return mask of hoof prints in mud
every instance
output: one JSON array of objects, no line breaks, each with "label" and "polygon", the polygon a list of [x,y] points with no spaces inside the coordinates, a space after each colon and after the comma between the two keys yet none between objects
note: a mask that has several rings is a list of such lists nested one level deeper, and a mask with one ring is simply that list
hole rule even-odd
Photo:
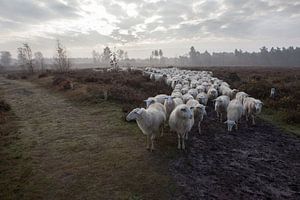
[{"label": "hoof prints in mud", "polygon": [[228,133],[225,125],[217,121],[214,114],[211,110],[208,116],[202,125],[202,133],[200,136],[194,128],[190,135],[187,152],[180,155],[178,159],[171,162],[170,167],[171,172],[181,189],[181,195],[174,199],[300,199],[300,138],[280,131],[265,122],[259,121],[257,125],[253,126],[247,125],[245,121],[240,125],[239,130]]}]

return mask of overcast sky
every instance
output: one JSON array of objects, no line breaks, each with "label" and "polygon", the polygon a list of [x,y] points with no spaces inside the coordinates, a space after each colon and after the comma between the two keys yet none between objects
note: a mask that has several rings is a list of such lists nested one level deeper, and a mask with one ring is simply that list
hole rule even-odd
[{"label": "overcast sky", "polygon": [[153,49],[163,49],[165,56],[177,56],[188,52],[191,45],[202,52],[206,50],[210,51],[232,51],[236,48],[251,51],[258,51],[261,46],[300,46],[300,0],[47,0],[0,0],[0,50],[9,50],[15,57],[17,48],[25,42],[29,43],[34,51],[41,51],[45,56],[52,57],[54,53],[55,41],[57,37],[66,47],[71,57],[90,57],[93,49],[100,51],[105,46],[120,48],[128,51],[129,57],[148,57]]}]

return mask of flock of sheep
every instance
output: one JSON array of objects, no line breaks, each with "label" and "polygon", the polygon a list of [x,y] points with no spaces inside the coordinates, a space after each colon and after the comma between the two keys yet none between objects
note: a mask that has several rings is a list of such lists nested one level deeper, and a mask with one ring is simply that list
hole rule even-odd
[{"label": "flock of sheep", "polygon": [[[144,76],[149,76],[152,81],[159,81],[163,80],[167,85],[171,86],[173,90],[170,95],[164,94],[159,94],[154,97],[150,97],[145,100],[146,108],[135,108],[126,117],[127,121],[136,120],[138,126],[147,137],[147,149],[154,150],[154,140],[160,133],[163,137],[163,129],[167,121],[171,131],[177,133],[178,139],[178,149],[185,149],[185,142],[188,138],[188,134],[194,125],[197,125],[198,131],[201,134],[201,123],[205,117],[206,113],[206,107],[210,101],[213,106],[221,123],[226,115],[227,117],[225,122],[230,132],[235,125],[236,131],[238,128],[238,124],[242,117],[245,115],[247,122],[250,116],[252,119],[252,124],[255,124],[255,115],[260,113],[262,108],[263,103],[259,100],[251,97],[244,92],[240,92],[235,89],[231,89],[228,83],[212,76],[212,72],[204,71],[181,70],[174,68],[161,69],[153,68],[146,68],[144,72]],[[151,139],[151,148],[150,142]]]}]

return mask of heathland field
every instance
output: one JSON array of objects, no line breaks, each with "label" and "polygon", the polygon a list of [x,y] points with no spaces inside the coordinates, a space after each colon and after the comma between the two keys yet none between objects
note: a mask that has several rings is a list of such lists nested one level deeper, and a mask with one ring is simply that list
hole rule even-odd
[{"label": "heathland field", "polygon": [[[245,68],[240,67],[224,68],[215,68],[198,68],[192,70],[211,70],[214,76],[227,82],[235,88],[263,101],[263,111],[254,126],[242,120],[238,130],[228,133],[226,125],[218,121],[213,106],[210,102],[206,108],[207,114],[202,123],[202,133],[198,134],[196,126],[192,129],[187,142],[187,150],[183,151],[177,149],[177,135],[170,132],[167,125],[164,136],[157,138],[154,152],[147,151],[145,147],[145,139],[135,122],[126,122],[125,117],[133,108],[145,106],[143,100],[158,94],[170,94],[173,89],[161,81],[153,81],[138,70],[112,71],[87,69],[83,70],[73,70],[66,74],[50,72],[32,75],[24,74],[5,74],[0,79],[0,131],[1,135],[0,154],[0,199],[299,199],[300,185],[300,171],[299,104],[300,70],[296,68],[285,69],[281,68]],[[269,98],[271,87],[275,87],[277,92],[275,98]]]}]

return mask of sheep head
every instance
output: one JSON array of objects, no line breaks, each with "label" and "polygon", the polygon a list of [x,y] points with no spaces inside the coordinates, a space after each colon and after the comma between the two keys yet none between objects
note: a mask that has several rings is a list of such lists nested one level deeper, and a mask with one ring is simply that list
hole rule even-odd
[{"label": "sheep head", "polygon": [[143,108],[137,108],[133,109],[126,117],[126,120],[129,121],[137,119],[140,119],[141,117],[141,115],[145,109]]}]

